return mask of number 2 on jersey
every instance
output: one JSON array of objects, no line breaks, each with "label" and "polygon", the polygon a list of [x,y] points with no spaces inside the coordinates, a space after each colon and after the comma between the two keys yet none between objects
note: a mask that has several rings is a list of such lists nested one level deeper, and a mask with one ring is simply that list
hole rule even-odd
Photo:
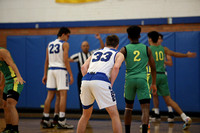
[{"label": "number 2 on jersey", "polygon": [[60,49],[60,45],[59,44],[53,45],[55,44],[51,44],[49,45],[50,49],[49,52],[51,53],[49,54],[57,53],[61,52],[59,51]]},{"label": "number 2 on jersey", "polygon": [[140,51],[137,50],[133,52],[134,56],[135,54],[134,61],[140,61],[142,59],[137,57],[140,55]]},{"label": "number 2 on jersey", "polygon": [[101,60],[99,61],[107,62],[110,58],[112,54],[112,52],[108,52],[104,53],[100,52],[97,52],[93,55],[96,57],[92,59],[92,62],[95,62]]}]

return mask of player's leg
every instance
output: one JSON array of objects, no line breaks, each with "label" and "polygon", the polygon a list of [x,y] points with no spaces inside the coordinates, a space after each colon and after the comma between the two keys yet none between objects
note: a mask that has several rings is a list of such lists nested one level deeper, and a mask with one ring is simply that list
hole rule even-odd
[{"label": "player's leg", "polygon": [[122,127],[121,122],[117,108],[117,106],[115,105],[113,106],[107,107],[106,109],[111,118],[112,122],[112,126],[113,130],[114,133],[122,133]]},{"label": "player's leg", "polygon": [[3,103],[4,117],[6,125],[6,128],[1,132],[3,133],[7,133],[11,132],[12,128],[11,117],[9,117],[9,110],[6,103],[7,99],[7,94],[3,93]]},{"label": "player's leg", "polygon": [[74,128],[74,126],[69,124],[67,124],[65,114],[67,98],[67,90],[59,90],[60,95],[60,99],[59,112],[58,127],[56,128],[61,129],[70,129]]},{"label": "player's leg", "polygon": [[154,107],[153,110],[153,114],[151,116],[151,121],[154,122],[158,120],[159,122],[160,118],[159,105],[159,101],[158,94],[154,95],[153,96],[153,103]]},{"label": "player's leg", "polygon": [[59,112],[60,98],[60,96],[59,91],[56,91],[56,99],[55,104],[54,115],[53,122],[53,126],[56,126],[58,124]]},{"label": "player's leg", "polygon": [[131,124],[132,118],[132,114],[133,104],[128,104],[126,99],[126,105],[124,115],[125,131],[126,133],[130,133]]},{"label": "player's leg", "polygon": [[142,126],[142,133],[147,133],[149,121],[150,104],[150,102],[151,95],[150,94],[149,87],[146,80],[141,78],[142,79],[137,79],[137,91],[136,89],[138,99],[140,103],[142,112],[142,118],[141,116]]},{"label": "player's leg", "polygon": [[149,117],[150,103],[150,99],[142,99],[144,100],[140,100],[140,102],[142,113],[141,122],[142,120],[142,133],[147,133],[149,121]]},{"label": "player's leg", "polygon": [[50,112],[49,114],[50,110],[50,106],[53,99],[55,95],[55,92],[57,91],[53,90],[48,90],[47,96],[45,101],[43,113],[43,117],[41,123],[42,127],[45,128],[52,128],[53,126],[51,122],[50,121]]},{"label": "player's leg", "polygon": [[186,115],[175,101],[172,100],[170,96],[163,96],[164,99],[167,105],[169,105],[180,115],[182,119],[185,123],[183,126],[183,129],[188,129],[192,122],[192,119],[188,116],[186,116]]},{"label": "player's leg", "polygon": [[13,78],[15,79],[10,79],[10,83],[8,85],[7,83],[4,89],[6,94],[7,91],[6,106],[6,110],[7,114],[6,114],[9,122],[10,121],[11,121],[12,127],[12,131],[13,133],[17,133],[19,132],[18,130],[19,116],[17,111],[16,106],[17,103],[22,90],[23,90],[23,85],[19,84],[21,83],[16,82],[17,78]]},{"label": "player's leg", "polygon": [[93,110],[93,106],[91,106],[91,107],[87,109],[83,109],[83,112],[81,117],[78,123],[77,129],[77,133],[85,133],[87,124],[91,116]]},{"label": "player's leg", "polygon": [[19,117],[16,107],[17,101],[15,99],[11,98],[7,98],[7,103],[6,101],[9,116],[7,116],[11,118],[12,128],[13,131],[11,132],[18,132],[18,129]]},{"label": "player's leg", "polygon": [[131,124],[132,118],[132,113],[134,101],[136,93],[136,89],[135,91],[134,87],[135,89],[135,85],[137,85],[137,81],[133,79],[127,79],[125,82],[125,92],[124,90],[125,95],[125,99],[126,105],[124,114],[125,130],[126,133],[130,133]]}]

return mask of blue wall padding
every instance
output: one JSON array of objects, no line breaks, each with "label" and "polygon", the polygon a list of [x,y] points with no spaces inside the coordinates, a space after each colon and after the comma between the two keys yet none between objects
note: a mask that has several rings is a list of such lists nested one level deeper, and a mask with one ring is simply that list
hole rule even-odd
[{"label": "blue wall padding", "polygon": [[[172,57],[173,61],[173,66],[167,67],[169,86],[171,94],[172,99],[176,101],[184,111],[191,112],[200,112],[200,88],[199,84],[200,78],[199,65],[200,37],[200,32],[163,32],[164,38],[163,45],[174,51],[186,53],[188,51],[197,52],[197,57],[189,59],[190,58],[176,58]],[[24,89],[20,97],[17,107],[22,108],[40,108],[41,105],[43,105],[47,94],[46,86],[42,84],[42,80],[44,69],[44,65],[46,53],[46,49],[48,42],[52,41],[56,39],[56,35],[49,35],[47,36],[9,36],[7,39],[7,47],[10,51],[12,56],[16,63],[23,77],[26,82]],[[96,39],[94,34],[80,35],[70,35],[70,39],[68,41],[70,45],[69,56],[73,54],[81,51],[81,45],[82,41],[88,41],[90,45],[90,50],[101,48],[100,47],[98,39]],[[78,65],[77,63],[70,63],[74,77],[74,83],[70,87],[67,98],[67,109],[79,109],[79,103],[77,83]],[[117,100],[117,105],[119,110],[124,110],[125,106],[124,96],[125,70],[125,63],[123,63],[121,67],[113,88],[115,92]],[[119,50],[124,46],[129,43],[127,34],[121,33],[117,34],[120,39]],[[148,45],[148,41],[146,32],[141,34],[140,42]],[[160,107],[159,105],[161,111],[167,111],[166,105],[162,97],[159,97],[160,101]],[[140,105],[136,97],[134,105],[134,110],[141,110]],[[100,34],[104,42],[106,41],[106,36],[110,34]],[[94,109],[98,109],[96,102],[94,105]],[[153,104],[151,99],[151,108],[153,108]],[[54,100],[51,107],[54,107]]]}]

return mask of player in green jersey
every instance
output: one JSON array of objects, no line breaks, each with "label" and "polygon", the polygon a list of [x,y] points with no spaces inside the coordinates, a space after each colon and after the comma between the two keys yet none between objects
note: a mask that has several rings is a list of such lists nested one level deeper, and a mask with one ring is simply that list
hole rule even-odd
[{"label": "player in green jersey", "polygon": [[[168,55],[176,57],[187,57],[191,58],[196,56],[196,53],[188,52],[186,54],[175,52],[171,50],[170,50],[166,47],[164,47],[161,45],[157,43],[159,37],[159,33],[155,31],[153,31],[148,33],[148,39],[152,53],[153,56],[156,64],[156,70],[157,76],[156,85],[158,89],[157,94],[163,96],[164,99],[166,104],[171,106],[181,117],[185,123],[183,126],[183,129],[187,129],[190,125],[192,121],[190,117],[186,116],[184,112],[181,109],[176,102],[171,99],[169,90],[168,85],[167,77],[165,74],[165,70],[164,61],[165,55]],[[151,77],[150,79],[150,84],[151,82]]]},{"label": "player in green jersey", "polygon": [[124,55],[126,64],[125,88],[125,93],[124,91],[126,105],[125,112],[124,117],[125,115],[125,129],[126,133],[130,133],[130,129],[132,112],[134,101],[136,95],[136,93],[139,100],[141,106],[142,112],[142,131],[143,133],[147,133],[149,120],[150,100],[151,97],[149,87],[147,81],[147,72],[146,67],[148,63],[148,61],[151,68],[151,72],[153,79],[153,81],[151,87],[153,90],[153,92],[155,95],[157,90],[156,85],[156,71],[155,64],[151,51],[149,47],[141,43],[139,43],[141,28],[137,26],[130,26],[127,30],[129,41],[130,39],[131,43],[127,45],[120,50]]},{"label": "player in green jersey", "polygon": [[[157,94],[153,96],[153,100],[154,106],[152,114],[150,118],[152,123],[153,122],[154,122],[158,120],[162,120],[160,119],[159,104],[159,99]],[[174,116],[172,107],[169,105],[167,105],[168,111],[168,117],[167,121],[170,122],[174,122]],[[170,55],[166,55],[164,61],[164,63],[165,67],[167,66],[171,66],[173,65],[172,58]],[[157,45],[162,45],[163,39],[163,35],[160,33],[159,32],[159,37],[157,43],[159,44]],[[167,76],[167,74],[166,67],[165,69],[165,73]]]},{"label": "player in green jersey", "polygon": [[10,133],[10,132],[14,133],[18,133],[18,126],[19,118],[18,113],[16,109],[16,105],[18,101],[19,96],[23,88],[23,85],[25,82],[21,76],[19,71],[10,54],[8,50],[5,49],[0,47],[0,70],[3,74],[5,79],[5,85],[3,94],[4,104],[4,111],[5,117],[6,127],[2,133]]}]

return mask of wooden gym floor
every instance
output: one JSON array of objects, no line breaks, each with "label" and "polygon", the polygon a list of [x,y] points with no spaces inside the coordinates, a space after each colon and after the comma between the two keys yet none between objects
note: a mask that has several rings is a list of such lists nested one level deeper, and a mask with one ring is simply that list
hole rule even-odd
[{"label": "wooden gym floor", "polygon": [[[68,123],[73,124],[75,128],[71,130],[52,128],[54,129],[42,129],[40,126],[41,116],[42,114],[21,113],[20,115],[19,128],[20,133],[75,133],[77,126],[79,117],[80,119],[80,114],[67,114],[68,118]],[[159,122],[150,123],[150,129],[148,133],[200,133],[200,118],[198,117],[192,117],[193,122],[190,128],[186,131],[182,130],[183,123],[180,118],[180,117],[176,116],[175,118],[175,122],[170,124],[167,121],[166,123],[167,117],[162,115],[161,119],[163,119]],[[110,120],[108,115],[106,114],[93,114],[91,119],[88,124],[87,127],[86,133],[112,133],[112,129],[111,120]],[[140,119],[141,115],[137,115],[132,117],[131,133],[141,133],[140,126],[141,124]],[[2,112],[1,111],[0,118],[0,131],[2,131],[5,126],[5,122],[4,121]],[[125,132],[124,128],[124,124],[123,115],[120,115],[122,122],[123,132]]]}]

